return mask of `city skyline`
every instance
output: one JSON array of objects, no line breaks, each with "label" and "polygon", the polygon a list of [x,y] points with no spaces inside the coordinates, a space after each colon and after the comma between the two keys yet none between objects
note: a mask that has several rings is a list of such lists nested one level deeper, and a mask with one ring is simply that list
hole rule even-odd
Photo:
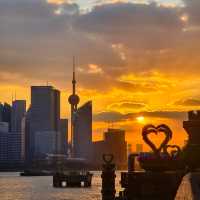
[{"label": "city skyline", "polygon": [[[97,141],[101,141],[104,137],[104,132],[109,128],[113,128],[117,129],[122,128],[127,131],[126,138],[127,142],[131,143],[132,145],[136,145],[139,143],[138,142],[143,144],[144,146],[144,150],[150,150],[147,146],[142,140],[141,133],[141,131],[144,125],[147,124],[153,123],[154,122],[150,119],[152,118],[157,121],[156,122],[155,124],[160,124],[165,122],[166,118],[165,119],[166,115],[170,120],[170,116],[172,119],[172,128],[176,127],[178,129],[183,129],[182,127],[182,123],[181,118],[185,119],[184,118],[184,115],[187,115],[187,112],[179,112],[176,117],[180,119],[180,123],[177,123],[177,120],[172,117],[173,113],[171,112],[162,112],[162,111],[157,113],[153,112],[144,112],[132,114],[127,114],[123,115],[118,113],[107,113],[93,114],[93,122],[92,137],[94,142]],[[127,132],[131,129],[128,129],[131,121],[130,121],[126,119],[132,118],[133,121],[138,124],[138,127],[133,127],[136,129],[135,130],[134,134],[138,134],[139,138],[133,136],[133,131]],[[156,141],[154,142],[158,145],[162,141],[163,137],[162,134],[160,137],[155,136],[152,136],[152,139]],[[176,140],[175,136],[172,140],[173,143],[175,141],[180,145],[185,145],[186,137],[183,141],[181,137],[178,143]],[[31,88],[54,88],[56,87],[50,85],[46,86],[45,85],[43,86],[31,86]],[[117,114],[118,115],[116,119],[117,123],[111,120],[113,114]],[[100,127],[99,132],[95,132],[97,124],[97,128],[100,122]],[[14,99],[13,103],[14,102],[23,101],[27,102],[24,100]],[[82,108],[82,107],[86,105],[82,104],[78,106],[78,110]],[[69,138],[71,142],[71,132],[69,127],[68,129],[69,133],[70,133]],[[159,115],[163,115],[163,118],[159,118]],[[134,152],[137,148],[131,148]],[[85,104],[91,103],[93,102],[91,101],[90,101]],[[58,90],[54,89],[56,90],[54,91],[60,91]],[[30,109],[27,109],[27,113],[28,111]],[[68,117],[70,120],[70,115]],[[131,140],[129,137],[132,137]],[[69,106],[70,108],[70,103]],[[103,123],[101,122],[104,121]],[[184,135],[184,130],[183,133]]]},{"label": "city skyline", "polygon": [[12,93],[16,95],[17,99],[26,99],[30,105],[30,95],[29,86],[34,85],[53,85],[61,90],[61,117],[70,117],[70,108],[66,101],[71,91],[71,68],[73,55],[77,57],[78,93],[81,98],[81,105],[89,99],[93,101],[94,113],[94,122],[93,127],[94,139],[100,139],[109,122],[117,128],[126,129],[128,142],[140,143],[141,129],[144,123],[167,123],[175,133],[175,139],[178,144],[183,144],[186,134],[182,127],[182,122],[185,118],[187,110],[200,109],[199,76],[199,66],[200,62],[198,57],[199,41],[199,13],[200,3],[196,0],[177,1],[173,0],[158,0],[153,3],[144,0],[116,1],[91,1],[37,0],[21,0],[9,2],[2,0],[0,4],[1,21],[3,28],[0,32],[0,43],[2,47],[0,54],[1,61],[0,66],[0,83],[1,101],[12,102]]}]

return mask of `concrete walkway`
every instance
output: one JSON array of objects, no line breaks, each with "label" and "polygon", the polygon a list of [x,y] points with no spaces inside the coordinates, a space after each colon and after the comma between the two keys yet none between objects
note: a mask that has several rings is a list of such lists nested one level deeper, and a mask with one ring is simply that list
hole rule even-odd
[{"label": "concrete walkway", "polygon": [[200,200],[200,172],[193,172],[195,173],[190,173],[183,177],[183,179],[179,188],[176,195],[175,200]]}]

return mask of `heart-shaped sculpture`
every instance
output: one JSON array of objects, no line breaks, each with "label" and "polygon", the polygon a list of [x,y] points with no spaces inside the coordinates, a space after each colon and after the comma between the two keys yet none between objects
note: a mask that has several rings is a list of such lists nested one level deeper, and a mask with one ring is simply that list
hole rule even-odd
[{"label": "heart-shaped sculpture", "polygon": [[111,164],[114,158],[114,155],[112,154],[103,154],[103,161],[107,164]]},{"label": "heart-shaped sculpture", "polygon": [[[161,151],[168,143],[171,140],[172,136],[172,132],[170,128],[166,125],[164,124],[157,126],[157,127],[151,124],[148,125],[147,125],[143,128],[142,132],[143,140],[144,140],[146,144],[148,144],[154,153],[159,156],[160,155]],[[153,133],[157,135],[160,133],[164,133],[165,134],[165,138],[157,149],[156,145],[149,139],[149,137],[148,136]]]},{"label": "heart-shaped sculpture", "polygon": [[[179,157],[179,156],[181,153],[181,148],[179,146],[175,145],[166,145],[163,149],[164,153],[167,155],[171,158],[175,158]],[[173,151],[169,152],[169,150],[170,149]]]}]

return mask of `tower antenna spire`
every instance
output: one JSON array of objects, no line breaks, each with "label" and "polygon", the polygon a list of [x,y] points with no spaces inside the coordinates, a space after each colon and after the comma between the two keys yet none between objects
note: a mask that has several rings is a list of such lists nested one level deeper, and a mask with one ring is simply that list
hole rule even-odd
[{"label": "tower antenna spire", "polygon": [[73,88],[73,93],[75,96],[76,92],[76,82],[75,69],[75,64],[76,66],[75,60],[75,56],[73,56],[73,78],[72,82]]}]

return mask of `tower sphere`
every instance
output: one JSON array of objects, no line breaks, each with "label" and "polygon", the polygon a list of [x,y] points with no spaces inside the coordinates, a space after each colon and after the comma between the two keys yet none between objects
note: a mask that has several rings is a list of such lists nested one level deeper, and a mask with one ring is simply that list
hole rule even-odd
[{"label": "tower sphere", "polygon": [[74,94],[73,94],[69,96],[68,101],[71,105],[78,105],[78,104],[80,101],[80,99],[78,95]]}]

